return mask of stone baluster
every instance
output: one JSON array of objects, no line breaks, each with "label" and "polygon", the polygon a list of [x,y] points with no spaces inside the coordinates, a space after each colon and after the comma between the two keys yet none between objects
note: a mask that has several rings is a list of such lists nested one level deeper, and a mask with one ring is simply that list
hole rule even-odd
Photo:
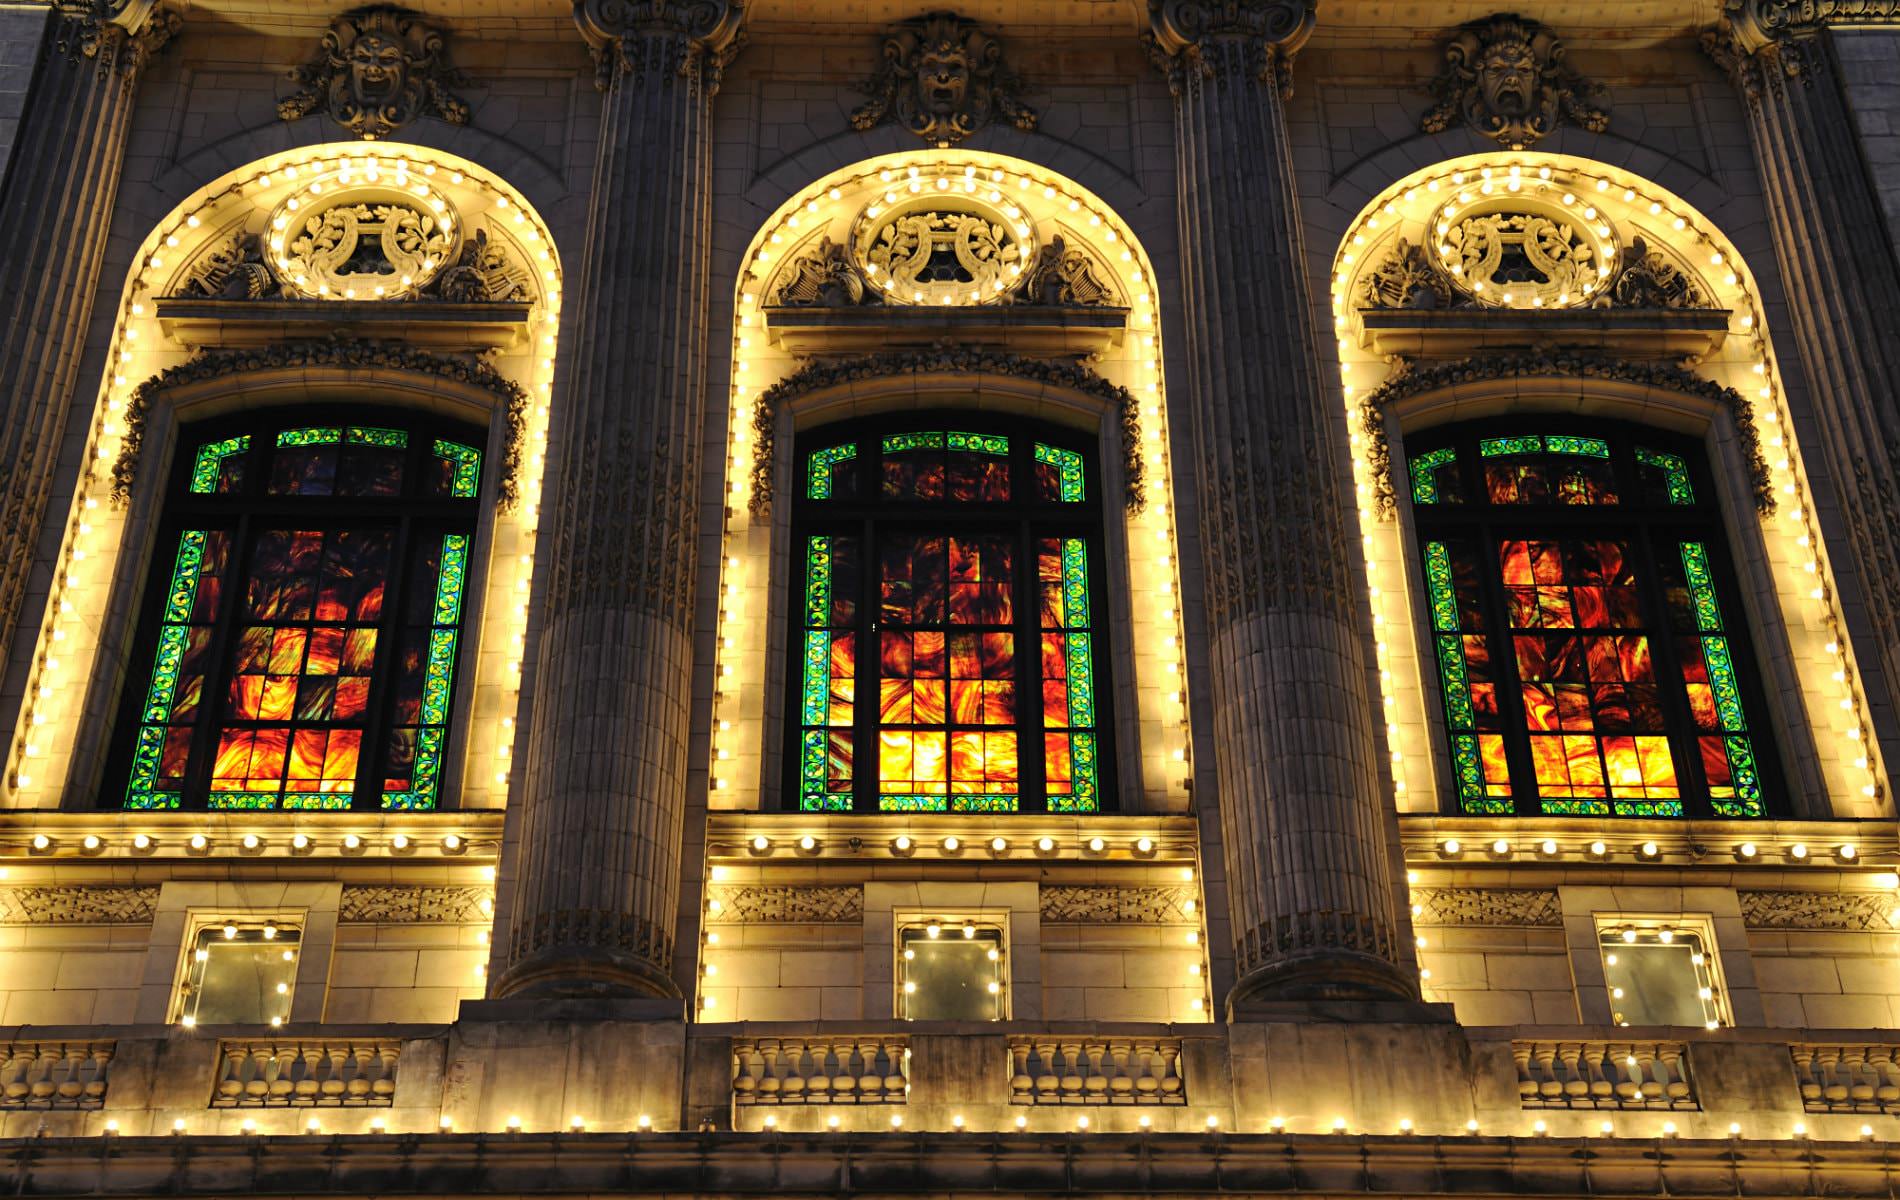
[{"label": "stone baluster", "polygon": [[1821,1048],[1817,1055],[1819,1069],[1818,1073],[1822,1082],[1821,1095],[1830,1105],[1838,1103],[1847,1098],[1847,1090],[1839,1070],[1842,1057],[1842,1047],[1830,1045]]},{"label": "stone baluster", "polygon": [[1871,1071],[1869,1067],[1866,1046],[1853,1045],[1844,1048],[1844,1073],[1847,1086],[1847,1098],[1858,1104],[1872,1101],[1874,1093]]},{"label": "stone baluster", "polygon": [[1829,23],[1876,24],[1900,21],[1900,0],[1726,0],[1721,20],[1702,42],[1742,91],[1793,331],[1806,372],[1821,456],[1834,480],[1845,537],[1837,541],[1837,570],[1851,562],[1860,582],[1846,608],[1850,637],[1863,648],[1862,661],[1880,663],[1880,678],[1863,670],[1869,700],[1878,708],[1890,704],[1900,683],[1900,593],[1891,584],[1900,574],[1900,356],[1900,263],[1883,233],[1885,228],[1827,28]]},{"label": "stone baluster", "polygon": [[885,1052],[889,1066],[889,1073],[886,1080],[887,1088],[893,1096],[907,1097],[910,1089],[909,1063],[910,1051],[906,1044],[896,1041],[885,1042]]},{"label": "stone baluster", "polygon": [[341,1097],[347,1089],[346,1068],[347,1048],[333,1043],[327,1049],[330,1066],[329,1073],[322,1086],[322,1093],[327,1097]]},{"label": "stone baluster", "polygon": [[1793,1054],[1799,1090],[1804,1100],[1812,1101],[1821,1099],[1821,1081],[1816,1071],[1817,1056],[1815,1047],[1798,1045],[1793,1048]]},{"label": "stone baluster", "polygon": [[299,1099],[314,1099],[318,1093],[320,1069],[323,1060],[320,1047],[311,1043],[303,1043],[298,1046],[296,1054],[294,1093]]},{"label": "stone baluster", "polygon": [[1177,1095],[1182,1092],[1184,1085],[1179,1063],[1181,1052],[1179,1044],[1163,1044],[1160,1051],[1163,1062],[1163,1070],[1161,1082],[1161,1091],[1168,1096]]},{"label": "stone baluster", "polygon": [[1052,1102],[1057,1096],[1060,1085],[1060,1078],[1057,1071],[1056,1048],[1054,1044],[1046,1041],[1040,1041],[1034,1044],[1039,1070],[1034,1082],[1041,1102]]},{"label": "stone baluster", "polygon": [[553,413],[560,467],[544,522],[537,692],[511,870],[514,888],[507,950],[491,994],[677,998],[682,994],[671,973],[683,837],[693,651],[691,582],[696,568],[699,450],[704,434],[710,178],[710,101],[738,31],[740,6],[727,0],[576,0],[575,18],[594,51],[604,101],[580,279],[569,300],[568,344],[575,348]]},{"label": "stone baluster", "polygon": [[90,1099],[102,1099],[106,1090],[112,1049],[101,1046],[92,1051],[93,1071],[85,1086],[84,1093]]},{"label": "stone baluster", "polygon": [[73,395],[115,200],[136,85],[145,62],[179,29],[180,19],[149,0],[56,0],[0,192],[0,629],[14,630],[31,574],[29,562],[42,530],[69,401]]},{"label": "stone baluster", "polygon": [[1874,1047],[1870,1055],[1870,1067],[1875,1077],[1875,1099],[1884,1107],[1900,1100],[1900,1068],[1896,1067],[1894,1053],[1890,1047]]},{"label": "stone baluster", "polygon": [[1026,1043],[1013,1043],[1010,1050],[1012,1063],[1011,1084],[1013,1097],[1019,1101],[1028,1101],[1034,1081],[1029,1074],[1029,1061],[1030,1046]]},{"label": "stone baluster", "polygon": [[1518,1076],[1518,1084],[1520,1096],[1527,1099],[1536,1097],[1539,1092],[1539,1085],[1531,1070],[1532,1045],[1526,1043],[1518,1043],[1512,1048]]},{"label": "stone baluster", "polygon": [[1687,1098],[1691,1090],[1683,1064],[1684,1054],[1682,1047],[1673,1043],[1659,1048],[1659,1055],[1665,1068],[1664,1094],[1672,1101]]},{"label": "stone baluster", "polygon": [[1134,1077],[1134,1086],[1138,1102],[1152,1099],[1161,1086],[1156,1070],[1158,1055],[1157,1045],[1151,1041],[1135,1045],[1134,1054],[1138,1064],[1130,1072]]},{"label": "stone baluster", "polygon": [[1314,26],[1316,0],[1151,0],[1152,45],[1176,95],[1178,195],[1189,387],[1213,688],[1215,766],[1238,979],[1229,1005],[1254,999],[1341,997],[1416,999],[1418,992],[1408,926],[1394,904],[1396,821],[1380,783],[1379,726],[1368,682],[1373,640],[1363,586],[1343,406],[1320,382],[1322,360],[1314,322],[1284,109],[1293,57]]}]

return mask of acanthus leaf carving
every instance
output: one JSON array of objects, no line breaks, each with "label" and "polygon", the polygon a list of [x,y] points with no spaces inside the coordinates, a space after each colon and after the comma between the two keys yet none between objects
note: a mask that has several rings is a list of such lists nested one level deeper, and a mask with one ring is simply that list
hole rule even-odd
[{"label": "acanthus leaf carving", "polygon": [[1425,133],[1440,133],[1461,122],[1510,149],[1524,149],[1550,134],[1564,120],[1594,133],[1608,129],[1607,102],[1602,89],[1564,66],[1565,48],[1555,32],[1537,21],[1503,13],[1464,24],[1445,44],[1445,67],[1430,86],[1438,101],[1420,120]]},{"label": "acanthus leaf carving", "polygon": [[1039,889],[1040,916],[1044,922],[1078,923],[1171,923],[1196,921],[1193,906],[1196,900],[1195,889],[1188,887],[1134,887],[1045,885]]},{"label": "acanthus leaf carving", "polygon": [[1740,890],[1737,894],[1744,923],[1748,928],[1844,931],[1900,931],[1900,913],[1888,897],[1871,894],[1849,894],[1817,892]]},{"label": "acanthus leaf carving", "polygon": [[573,16],[578,27],[593,51],[597,87],[604,92],[620,80],[640,85],[650,81],[665,86],[683,79],[693,95],[707,98],[717,91],[723,71],[744,44],[743,6],[731,0],[576,0]]},{"label": "acanthus leaf carving", "polygon": [[487,923],[492,917],[491,888],[447,886],[349,885],[342,889],[338,918],[342,922],[369,923],[427,923],[468,924]]},{"label": "acanthus leaf carving", "polygon": [[160,889],[157,885],[55,885],[0,888],[0,924],[148,924],[154,918]]},{"label": "acanthus leaf carving", "polygon": [[1150,30],[1142,40],[1152,63],[1167,76],[1173,94],[1180,96],[1191,80],[1220,84],[1242,73],[1274,86],[1285,99],[1292,94],[1292,62],[1317,25],[1317,0],[1150,0]]},{"label": "acanthus leaf carving", "polygon": [[804,887],[769,885],[748,885],[713,889],[712,896],[719,901],[718,912],[711,918],[714,923],[764,923],[831,924],[858,922],[863,919],[863,890],[857,885],[828,885]]},{"label": "acanthus leaf carving", "polygon": [[337,16],[323,36],[314,57],[289,75],[300,88],[277,105],[280,119],[293,122],[321,109],[351,134],[366,139],[385,138],[418,117],[433,117],[454,125],[467,124],[470,107],[449,89],[469,82],[448,63],[446,35],[407,10],[379,4]]},{"label": "acanthus leaf carving", "polygon": [[1414,923],[1424,925],[1475,926],[1562,927],[1562,914],[1557,891],[1552,889],[1465,888],[1414,887],[1409,893],[1415,909]]},{"label": "acanthus leaf carving", "polygon": [[1068,249],[1064,238],[1058,235],[1039,248],[1031,265],[1013,295],[1017,303],[1047,305],[1100,306],[1113,304],[1117,301],[1110,287],[1095,274],[1093,258],[1081,251]]},{"label": "acanthus leaf carving", "polygon": [[881,66],[859,89],[871,98],[851,115],[852,127],[863,132],[891,120],[918,137],[937,146],[951,146],[992,122],[1004,122],[1024,131],[1036,129],[1039,114],[1019,100],[1020,80],[1004,60],[1003,45],[993,34],[951,12],[938,11],[898,23],[884,36]]}]

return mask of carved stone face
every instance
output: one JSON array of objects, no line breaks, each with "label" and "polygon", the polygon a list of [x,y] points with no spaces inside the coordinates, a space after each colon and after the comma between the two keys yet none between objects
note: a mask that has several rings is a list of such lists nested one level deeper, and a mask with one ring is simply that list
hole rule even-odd
[{"label": "carved stone face", "polygon": [[971,70],[968,55],[962,46],[954,42],[940,41],[925,46],[920,53],[917,72],[917,83],[920,105],[923,110],[941,116],[951,116],[961,109],[969,90]]},{"label": "carved stone face", "polygon": [[348,60],[351,88],[356,98],[366,106],[378,106],[397,96],[402,90],[406,68],[404,47],[400,44],[378,33],[366,32],[356,38],[349,47]]},{"label": "carved stone face", "polygon": [[1485,103],[1493,113],[1507,117],[1527,115],[1532,109],[1538,84],[1537,57],[1529,43],[1514,39],[1498,40],[1488,46],[1478,64],[1478,81]]}]

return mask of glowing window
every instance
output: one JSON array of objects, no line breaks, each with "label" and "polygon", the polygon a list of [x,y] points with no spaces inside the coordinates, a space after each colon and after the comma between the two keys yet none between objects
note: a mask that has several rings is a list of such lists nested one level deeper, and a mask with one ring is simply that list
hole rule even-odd
[{"label": "glowing window", "polygon": [[825,429],[801,437],[796,451],[803,485],[796,523],[797,567],[789,795],[806,811],[1099,811],[1107,788],[1106,720],[1096,580],[1101,569],[1099,496],[1090,461],[1071,435],[1037,428],[974,426],[964,416],[940,415]]},{"label": "glowing window", "polygon": [[152,591],[122,710],[112,802],[134,809],[432,809],[439,800],[482,463],[475,430],[387,418],[352,423],[325,412],[321,421],[258,417],[182,429],[179,470],[157,541]]},{"label": "glowing window", "polygon": [[1620,1026],[1702,1026],[1711,1029],[1727,1024],[1724,993],[1707,931],[1667,920],[1599,921],[1598,936],[1614,1023]]},{"label": "glowing window", "polygon": [[190,950],[179,986],[176,1005],[179,1019],[195,1024],[282,1024],[290,1016],[301,930],[281,922],[232,919],[205,922],[190,940]]},{"label": "glowing window", "polygon": [[1008,1014],[1004,940],[1000,927],[969,921],[931,921],[903,926],[898,933],[898,1009],[901,1019],[988,1021],[1004,1020]]},{"label": "glowing window", "polygon": [[1648,430],[1614,428],[1526,430],[1522,421],[1500,432],[1431,431],[1408,460],[1438,676],[1446,713],[1458,802],[1470,814],[1760,817],[1771,751],[1759,723],[1764,709],[1747,665],[1752,659],[1728,571],[1720,523],[1694,447]]}]

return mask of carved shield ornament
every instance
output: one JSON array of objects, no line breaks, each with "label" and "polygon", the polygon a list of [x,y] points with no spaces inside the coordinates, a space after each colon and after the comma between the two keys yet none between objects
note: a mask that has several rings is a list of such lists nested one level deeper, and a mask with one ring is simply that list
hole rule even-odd
[{"label": "carved shield ornament", "polygon": [[445,34],[397,7],[372,7],[339,16],[324,35],[315,56],[289,76],[301,88],[277,107],[282,120],[298,120],[320,109],[353,134],[366,139],[384,138],[417,117],[432,116],[452,124],[466,124],[470,112],[466,103],[447,89],[468,82],[448,64]]}]

